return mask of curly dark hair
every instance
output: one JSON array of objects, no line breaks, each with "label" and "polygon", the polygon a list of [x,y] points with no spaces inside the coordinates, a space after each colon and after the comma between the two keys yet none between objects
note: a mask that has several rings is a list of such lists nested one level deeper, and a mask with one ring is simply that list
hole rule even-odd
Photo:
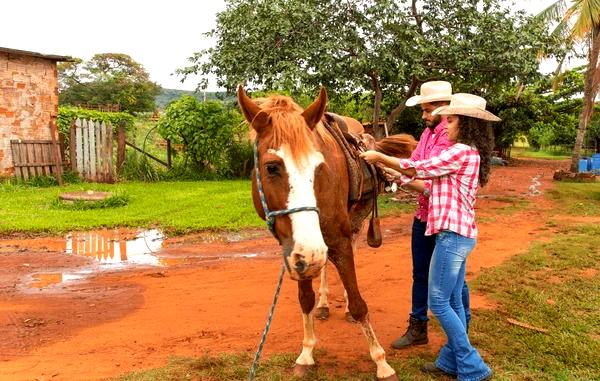
[{"label": "curly dark hair", "polygon": [[491,161],[492,151],[494,147],[494,137],[491,122],[480,119],[461,115],[458,115],[459,129],[457,140],[458,142],[475,147],[479,152],[480,158],[479,181],[482,187],[488,183],[491,166]]}]

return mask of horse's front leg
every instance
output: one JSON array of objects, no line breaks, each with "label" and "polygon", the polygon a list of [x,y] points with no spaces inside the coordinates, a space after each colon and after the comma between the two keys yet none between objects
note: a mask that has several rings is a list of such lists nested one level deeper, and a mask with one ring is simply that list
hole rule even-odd
[{"label": "horse's front leg", "polygon": [[315,369],[315,362],[313,356],[313,351],[317,341],[314,328],[314,323],[312,310],[313,310],[315,303],[315,294],[312,287],[312,280],[302,280],[298,282],[298,296],[302,311],[304,334],[302,345],[302,352],[296,360],[294,368],[294,375],[298,377],[305,377]]},{"label": "horse's front leg", "polygon": [[351,315],[360,325],[367,340],[368,345],[371,358],[375,362],[377,369],[377,378],[380,380],[392,381],[397,379],[394,369],[387,363],[384,349],[380,344],[377,339],[368,317],[368,309],[366,303],[362,298],[358,289],[357,280],[351,246],[349,243],[346,250],[340,251],[332,251],[330,248],[330,259],[335,264],[346,291],[348,295],[349,309]]},{"label": "horse's front leg", "polygon": [[321,271],[319,290],[319,299],[316,310],[315,314],[315,318],[321,320],[326,320],[329,318],[328,295],[329,291],[328,287],[327,272],[327,265],[324,265]]}]

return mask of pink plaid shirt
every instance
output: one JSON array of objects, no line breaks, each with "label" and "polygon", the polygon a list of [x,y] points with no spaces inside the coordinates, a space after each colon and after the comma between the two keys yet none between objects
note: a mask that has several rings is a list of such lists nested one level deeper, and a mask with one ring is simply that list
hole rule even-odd
[{"label": "pink plaid shirt", "polygon": [[[433,131],[427,127],[423,132],[416,147],[411,156],[411,161],[416,161],[425,160],[438,155],[452,144],[447,139],[447,121],[444,117],[441,122],[435,127]],[[429,203],[429,198],[419,194],[418,199],[418,203],[415,217],[423,222],[427,222]],[[426,180],[425,185],[426,189],[431,189],[431,183]]]},{"label": "pink plaid shirt", "polygon": [[415,178],[426,179],[431,179],[431,187],[426,231],[424,235],[432,235],[444,230],[449,230],[466,237],[473,238],[477,237],[474,208],[478,186],[478,179],[480,163],[480,157],[477,149],[458,142],[445,150],[438,156],[426,160],[416,161],[409,159],[400,159],[400,167],[404,169],[414,167],[417,173]]}]

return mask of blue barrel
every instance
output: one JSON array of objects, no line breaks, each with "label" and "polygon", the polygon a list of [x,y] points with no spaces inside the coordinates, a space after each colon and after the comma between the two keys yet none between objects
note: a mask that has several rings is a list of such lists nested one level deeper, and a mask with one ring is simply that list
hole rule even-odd
[{"label": "blue barrel", "polygon": [[591,170],[596,170],[600,169],[600,154],[594,154],[591,159]]},{"label": "blue barrel", "polygon": [[581,172],[589,172],[590,170],[590,160],[587,159],[589,158],[581,158],[579,161],[579,166],[578,171]]}]

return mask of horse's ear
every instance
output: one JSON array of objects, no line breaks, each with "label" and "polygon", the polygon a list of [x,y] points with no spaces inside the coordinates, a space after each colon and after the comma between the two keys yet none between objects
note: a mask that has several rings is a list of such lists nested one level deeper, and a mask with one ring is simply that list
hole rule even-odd
[{"label": "horse's ear", "polygon": [[247,95],[242,85],[239,85],[237,93],[238,102],[242,112],[243,112],[244,116],[248,122],[252,123],[255,117],[260,111],[259,106],[250,99]]},{"label": "horse's ear", "polygon": [[327,95],[326,89],[322,86],[321,88],[319,96],[302,114],[309,127],[312,129],[320,122],[326,109],[328,100]]},{"label": "horse's ear", "polygon": [[267,125],[269,121],[269,116],[265,112],[261,112],[261,110],[257,104],[248,97],[242,85],[239,85],[237,95],[239,105],[245,118],[257,132],[263,127]]}]

